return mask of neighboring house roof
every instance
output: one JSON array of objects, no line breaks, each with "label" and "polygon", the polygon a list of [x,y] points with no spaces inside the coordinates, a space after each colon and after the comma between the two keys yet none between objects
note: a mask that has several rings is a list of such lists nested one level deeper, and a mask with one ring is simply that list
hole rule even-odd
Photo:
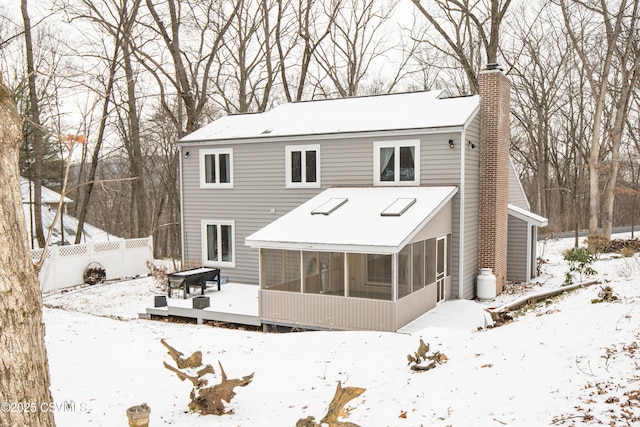
[{"label": "neighboring house roof", "polygon": [[326,190],[282,217],[246,238],[245,242],[250,246],[257,247],[292,249],[327,250],[374,253],[398,253],[438,212],[459,190],[454,186],[439,186],[437,187],[377,187],[355,188],[345,187],[331,188]]},{"label": "neighboring house roof", "polygon": [[[55,218],[56,210],[47,206],[42,206],[42,219],[45,235],[55,220],[50,245],[58,245],[62,244],[67,245],[74,244],[78,225],[78,219],[70,215],[66,214],[62,215],[62,223],[64,227],[64,241],[62,241],[61,217]],[[82,235],[81,243],[105,242],[107,241],[122,240],[119,237],[112,235],[101,229],[85,222]],[[31,212],[29,204],[23,204],[27,231],[27,236],[31,236]],[[34,235],[34,248],[38,247],[37,241]]]},{"label": "neighboring house roof", "polygon": [[508,204],[508,213],[513,216],[528,223],[535,225],[539,227],[544,227],[548,225],[548,219],[533,213],[525,209],[520,208],[512,204]]},{"label": "neighboring house roof", "polygon": [[218,119],[181,139],[181,143],[222,140],[266,138],[290,136],[321,135],[344,133],[458,127],[465,125],[476,113],[479,107],[479,96],[444,98],[440,90],[433,91],[418,92],[288,103],[277,106],[267,112],[250,114],[230,115]]},{"label": "neighboring house roof", "polygon": [[[41,208],[43,228],[46,236],[49,228],[53,225],[51,245],[72,244],[75,242],[76,232],[78,225],[78,219],[66,213],[56,219],[56,214],[57,210],[48,206],[57,206],[60,200],[60,194],[46,187],[41,186],[42,202]],[[121,240],[119,237],[112,235],[101,229],[90,224],[85,223],[84,225],[81,243],[100,242],[106,241]],[[31,228],[33,220],[33,205],[30,201],[29,190],[29,180],[21,177],[22,200],[27,232],[27,236],[31,237]],[[64,197],[64,203],[70,203],[74,201],[66,197]],[[33,244],[34,248],[38,247],[37,241],[34,235]],[[33,189],[31,189],[31,197],[33,197]]]},{"label": "neighboring house roof", "polygon": [[[56,204],[56,205],[60,202],[61,194],[54,191],[46,187],[41,186],[41,202],[44,204]],[[31,181],[28,179],[20,176],[20,183],[21,187],[22,199],[23,203],[27,203],[33,199],[34,190],[32,185],[30,186]],[[64,197],[64,203],[71,203],[74,201],[68,197]]]}]

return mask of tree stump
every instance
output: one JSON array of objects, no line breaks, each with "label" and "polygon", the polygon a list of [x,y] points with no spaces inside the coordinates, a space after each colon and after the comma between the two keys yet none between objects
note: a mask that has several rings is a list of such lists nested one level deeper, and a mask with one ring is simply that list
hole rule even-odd
[{"label": "tree stump", "polygon": [[181,381],[188,380],[192,383],[193,388],[190,394],[190,398],[189,409],[194,412],[198,412],[202,415],[222,415],[228,413],[223,402],[230,403],[235,394],[234,387],[243,387],[251,383],[254,373],[239,379],[228,379],[228,378],[220,362],[218,362],[220,368],[221,382],[211,387],[206,387],[209,381],[203,376],[208,375],[215,375],[215,369],[210,365],[202,366],[202,353],[197,351],[185,359],[182,353],[170,346],[165,340],[161,339],[161,343],[168,349],[168,353],[177,365],[177,368],[163,362],[165,368],[176,374]]},{"label": "tree stump", "polygon": [[439,352],[436,352],[430,355],[428,353],[430,349],[429,344],[425,344],[421,337],[418,349],[413,355],[407,355],[408,364],[411,365],[410,369],[418,372],[427,371],[435,368],[438,363],[443,363],[448,359],[445,355]]},{"label": "tree stump", "polygon": [[360,395],[367,389],[356,387],[348,387],[342,388],[340,380],[338,382],[335,394],[330,404],[326,415],[321,419],[320,423],[315,423],[315,417],[311,416],[298,420],[295,427],[322,427],[323,424],[327,424],[330,427],[359,427],[358,425],[350,422],[345,422],[339,421],[339,417],[341,417],[348,412],[344,407],[348,402]]}]

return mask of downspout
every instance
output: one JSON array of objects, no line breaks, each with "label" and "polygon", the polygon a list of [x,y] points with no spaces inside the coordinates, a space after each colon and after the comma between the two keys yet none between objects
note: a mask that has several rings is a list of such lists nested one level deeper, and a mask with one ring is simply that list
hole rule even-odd
[{"label": "downspout", "polygon": [[392,301],[397,302],[398,300],[398,253],[394,252],[392,255]]},{"label": "downspout", "polygon": [[460,198],[459,221],[459,249],[458,272],[458,299],[464,299],[464,282],[463,275],[464,269],[465,229],[464,223],[465,213],[465,183],[466,173],[465,169],[466,133],[466,124],[460,134],[461,140],[459,145],[461,150],[460,159],[460,177],[459,192]]},{"label": "downspout", "polygon": [[180,211],[180,220],[181,256],[181,271],[185,268],[186,263],[185,244],[184,210],[183,183],[183,153],[182,146],[178,144],[179,164],[179,179]]}]

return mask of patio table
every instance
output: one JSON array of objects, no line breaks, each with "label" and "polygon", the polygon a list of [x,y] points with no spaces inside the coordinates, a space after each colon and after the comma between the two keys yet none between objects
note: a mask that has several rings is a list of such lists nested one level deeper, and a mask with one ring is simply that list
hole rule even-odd
[{"label": "patio table", "polygon": [[167,273],[168,283],[168,296],[171,297],[173,289],[179,288],[183,290],[183,298],[186,299],[187,294],[190,294],[190,286],[200,286],[202,296],[207,286],[207,282],[216,282],[218,291],[221,289],[220,274],[220,268],[211,268],[201,267],[168,274]]}]

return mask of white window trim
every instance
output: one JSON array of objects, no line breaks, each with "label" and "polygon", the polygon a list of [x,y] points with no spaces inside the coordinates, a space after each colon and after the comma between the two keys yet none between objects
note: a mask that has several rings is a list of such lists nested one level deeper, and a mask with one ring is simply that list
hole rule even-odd
[{"label": "white window trim", "polygon": [[[200,188],[233,188],[234,184],[233,161],[233,148],[221,148],[219,149],[199,149],[199,156],[200,182]],[[216,183],[206,183],[206,173],[205,156],[208,155],[216,155]],[[219,158],[220,154],[229,154],[229,165],[230,183],[220,183],[219,180],[220,169]]]},{"label": "white window trim", "polygon": [[[236,258],[235,220],[201,220],[201,238],[202,262],[204,267],[220,267],[235,268]],[[207,259],[207,226],[214,225],[218,226],[227,225],[231,225],[232,257],[232,262],[224,261],[213,261]],[[218,231],[218,247],[221,248],[222,233]]]},{"label": "white window trim", "polygon": [[[321,159],[320,144],[313,144],[311,145],[294,145],[285,147],[286,182],[285,187],[288,188],[321,188]],[[308,151],[316,151],[316,182],[292,182],[291,155],[293,151],[300,151],[303,153],[302,158],[302,166],[301,170],[302,178],[306,180],[306,163],[304,160],[306,157],[304,153]]]},{"label": "white window trim", "polygon": [[[411,140],[385,141],[374,141],[374,162],[373,169],[374,185],[379,186],[413,186],[420,185],[420,139],[413,139]],[[414,169],[415,179],[414,181],[400,181],[400,176],[398,172],[400,169],[400,154],[399,156],[400,147],[414,147],[415,159]],[[380,152],[381,148],[387,148],[391,147],[395,149],[395,154],[394,156],[396,176],[394,177],[394,181],[380,181]]]}]

